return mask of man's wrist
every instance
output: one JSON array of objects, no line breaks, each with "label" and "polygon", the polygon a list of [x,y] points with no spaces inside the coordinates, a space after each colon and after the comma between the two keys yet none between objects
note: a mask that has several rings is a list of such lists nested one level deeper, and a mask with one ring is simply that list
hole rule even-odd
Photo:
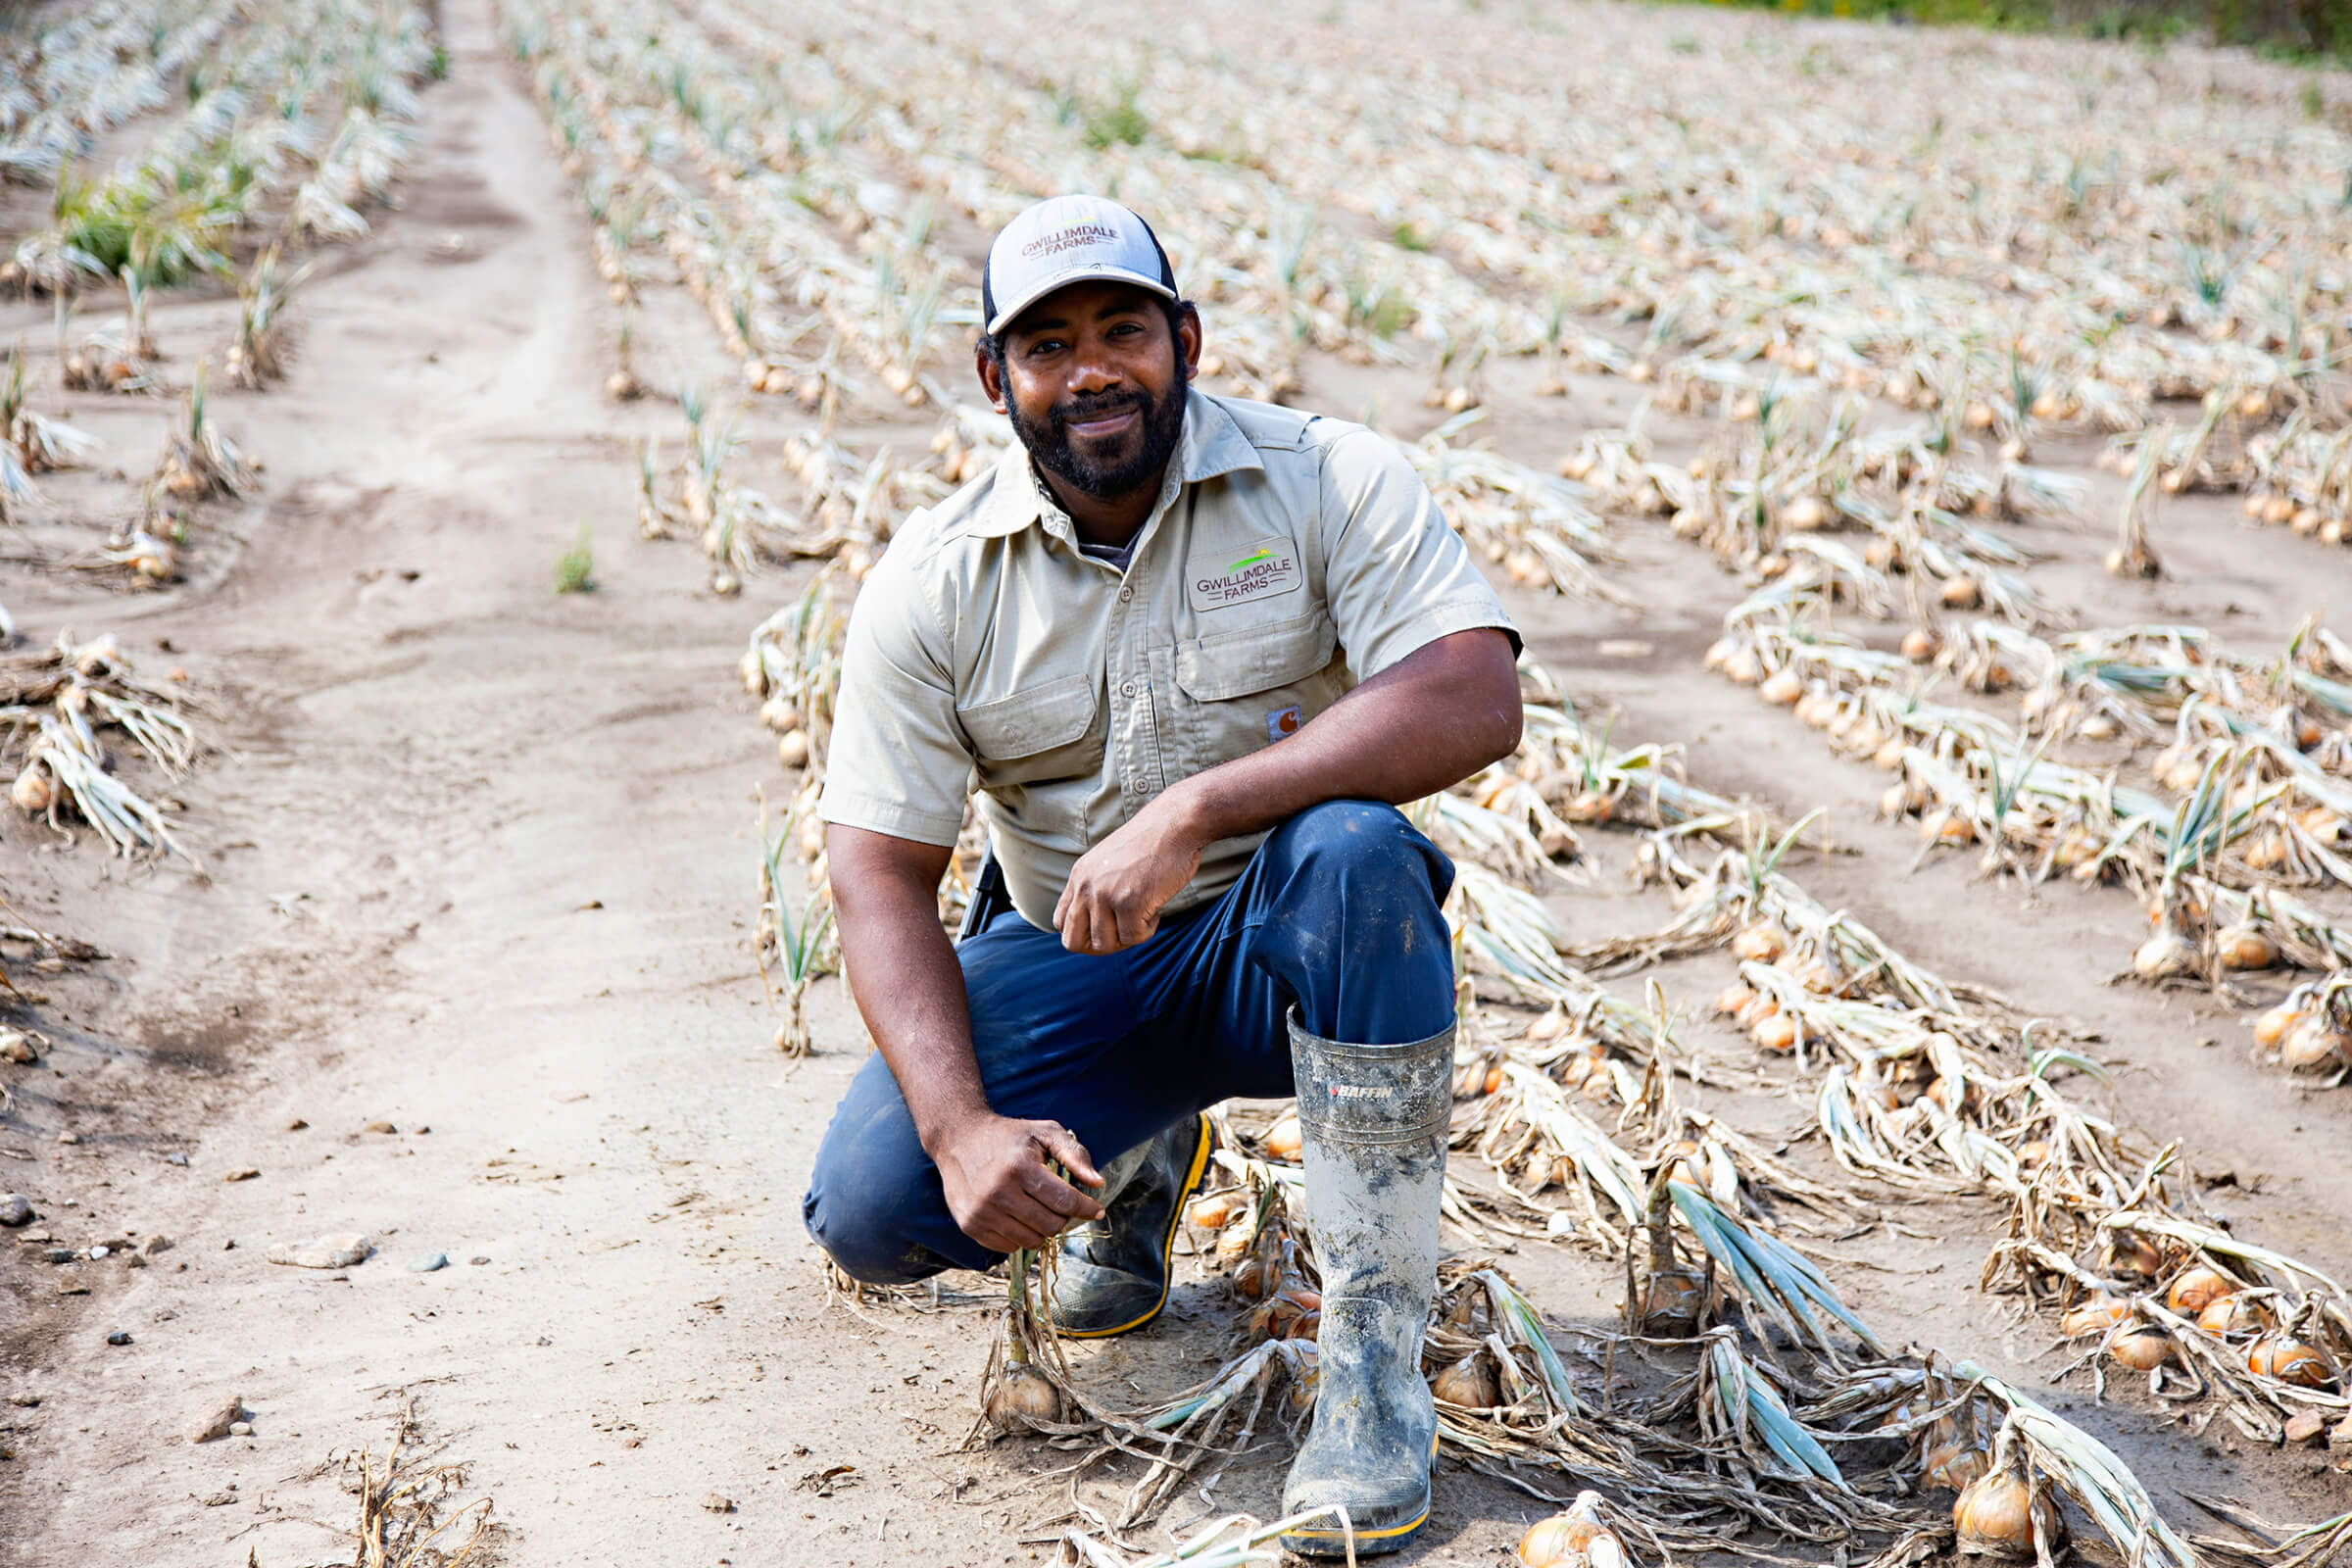
[{"label": "man's wrist", "polygon": [[1215,819],[1211,787],[1203,781],[1206,774],[1195,774],[1181,780],[1162,794],[1159,806],[1169,818],[1169,831],[1178,836],[1189,850],[1199,852],[1225,835]]},{"label": "man's wrist", "polygon": [[943,1107],[917,1119],[918,1142],[935,1163],[972,1129],[996,1114],[984,1102],[977,1104]]}]

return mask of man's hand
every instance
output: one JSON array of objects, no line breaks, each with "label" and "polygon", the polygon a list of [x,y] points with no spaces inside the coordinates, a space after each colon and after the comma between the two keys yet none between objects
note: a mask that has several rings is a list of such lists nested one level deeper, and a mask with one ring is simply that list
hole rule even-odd
[{"label": "man's hand", "polygon": [[1044,1246],[1070,1224],[1099,1218],[1104,1210],[1094,1200],[1056,1175],[1046,1163],[1051,1156],[1087,1186],[1102,1187],[1102,1179],[1082,1145],[1056,1122],[1018,1120],[992,1115],[974,1120],[936,1153],[947,1201],[959,1229],[981,1245],[1002,1252]]},{"label": "man's hand", "polygon": [[1155,932],[1161,907],[1189,883],[1199,868],[1203,842],[1193,828],[1176,791],[1153,800],[1136,816],[1079,858],[1071,872],[1053,918],[1068,952],[1105,956],[1141,944]]}]

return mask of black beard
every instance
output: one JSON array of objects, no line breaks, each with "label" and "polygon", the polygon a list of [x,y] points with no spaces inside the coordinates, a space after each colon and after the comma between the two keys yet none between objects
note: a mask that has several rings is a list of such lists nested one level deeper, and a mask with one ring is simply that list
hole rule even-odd
[{"label": "black beard", "polygon": [[[1089,497],[1106,501],[1126,496],[1158,477],[1181,440],[1186,400],[1181,380],[1162,401],[1142,390],[1097,399],[1079,399],[1053,407],[1043,427],[1028,420],[1008,398],[1006,412],[1011,426],[1037,466]],[[1141,410],[1143,438],[1135,454],[1123,462],[1104,466],[1079,454],[1070,443],[1068,424],[1087,421],[1130,407]]]}]

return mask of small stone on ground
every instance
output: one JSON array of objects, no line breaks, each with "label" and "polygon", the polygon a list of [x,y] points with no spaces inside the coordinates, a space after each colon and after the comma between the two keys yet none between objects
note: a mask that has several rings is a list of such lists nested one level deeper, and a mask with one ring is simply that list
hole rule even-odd
[{"label": "small stone on ground", "polygon": [[410,1271],[420,1272],[434,1272],[449,1266],[449,1261],[445,1253],[437,1251],[419,1253],[409,1262]]},{"label": "small stone on ground", "polygon": [[358,1264],[368,1257],[372,1250],[368,1237],[358,1233],[341,1233],[319,1237],[307,1242],[271,1244],[265,1254],[270,1263],[317,1269],[342,1269]]}]

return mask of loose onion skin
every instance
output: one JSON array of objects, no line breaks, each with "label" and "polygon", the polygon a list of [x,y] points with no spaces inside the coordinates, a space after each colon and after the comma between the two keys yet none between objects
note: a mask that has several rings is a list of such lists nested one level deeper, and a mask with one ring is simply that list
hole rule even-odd
[{"label": "loose onion skin", "polygon": [[1986,1473],[1990,1462],[1989,1452],[1983,1445],[1954,1440],[1931,1447],[1923,1457],[1924,1478],[1929,1485],[1955,1491],[1964,1491]]}]

